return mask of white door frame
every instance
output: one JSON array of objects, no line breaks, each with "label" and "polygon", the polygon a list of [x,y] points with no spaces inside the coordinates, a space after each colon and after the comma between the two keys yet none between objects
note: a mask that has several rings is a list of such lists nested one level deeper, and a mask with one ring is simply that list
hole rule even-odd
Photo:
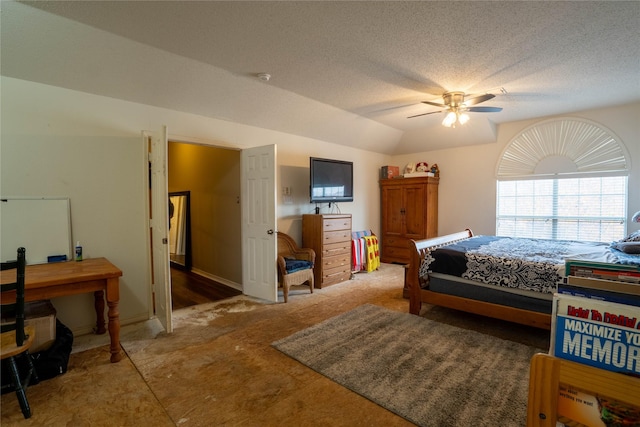
[{"label": "white door frame", "polygon": [[147,142],[149,146],[150,180],[151,211],[149,227],[150,231],[151,252],[152,292],[155,297],[151,300],[155,307],[155,314],[167,333],[173,332],[172,317],[171,284],[171,276],[169,268],[170,258],[168,240],[168,201],[167,168],[168,134],[167,126],[163,126],[161,130],[153,134],[143,131],[143,137]]}]

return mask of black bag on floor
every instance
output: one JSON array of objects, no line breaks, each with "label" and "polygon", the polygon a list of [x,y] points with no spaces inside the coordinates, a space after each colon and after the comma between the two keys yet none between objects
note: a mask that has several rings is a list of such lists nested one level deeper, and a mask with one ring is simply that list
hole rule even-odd
[{"label": "black bag on floor", "polygon": [[40,381],[52,378],[63,373],[67,372],[68,363],[72,348],[73,342],[73,332],[56,318],[56,338],[50,349],[35,353],[31,355],[38,378]]}]

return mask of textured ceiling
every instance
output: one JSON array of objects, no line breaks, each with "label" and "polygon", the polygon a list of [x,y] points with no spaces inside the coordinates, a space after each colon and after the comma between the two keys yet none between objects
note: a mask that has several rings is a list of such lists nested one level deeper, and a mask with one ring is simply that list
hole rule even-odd
[{"label": "textured ceiling", "polygon": [[[28,2],[18,3],[2,1],[2,75],[234,121],[384,153],[397,154],[495,141],[495,124],[640,101],[640,2],[463,1],[423,2],[260,1],[256,2],[119,1],[115,2],[78,1]],[[502,113],[472,113],[467,125],[450,130],[440,125],[443,113],[408,119],[412,115],[439,110],[420,101],[440,101],[443,92],[456,90],[472,94],[493,93],[497,97],[481,105],[503,107]],[[273,76],[267,84],[255,78],[258,73],[269,73]]]}]

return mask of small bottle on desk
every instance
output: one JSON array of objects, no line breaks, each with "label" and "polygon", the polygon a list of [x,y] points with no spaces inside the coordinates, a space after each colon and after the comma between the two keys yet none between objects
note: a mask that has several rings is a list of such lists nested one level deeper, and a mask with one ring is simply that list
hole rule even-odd
[{"label": "small bottle on desk", "polygon": [[75,261],[82,261],[83,259],[82,246],[80,245],[80,241],[77,241],[77,243],[75,249]]}]

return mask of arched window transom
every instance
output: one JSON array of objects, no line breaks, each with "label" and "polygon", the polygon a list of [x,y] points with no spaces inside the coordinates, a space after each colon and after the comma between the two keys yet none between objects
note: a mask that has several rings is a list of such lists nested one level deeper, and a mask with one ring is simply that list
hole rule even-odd
[{"label": "arched window transom", "polygon": [[504,236],[611,242],[624,236],[626,227],[627,178],[630,167],[629,156],[624,146],[611,131],[593,122],[575,118],[564,118],[544,121],[529,127],[513,139],[504,150],[496,169],[497,181],[496,234]]}]

